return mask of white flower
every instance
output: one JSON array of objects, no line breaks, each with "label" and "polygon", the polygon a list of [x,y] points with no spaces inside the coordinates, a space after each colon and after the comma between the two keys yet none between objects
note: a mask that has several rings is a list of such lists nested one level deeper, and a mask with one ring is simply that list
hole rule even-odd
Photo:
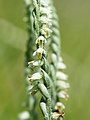
[{"label": "white flower", "polygon": [[45,38],[43,36],[39,36],[36,40],[36,44],[39,44],[39,46],[43,47],[46,42],[47,42]]},{"label": "white flower", "polygon": [[57,79],[63,80],[67,80],[68,79],[68,75],[67,75],[60,71],[59,70],[56,74]]},{"label": "white flower", "polygon": [[42,48],[38,48],[33,54],[33,56],[37,55],[38,53],[42,53],[41,54],[45,52],[46,51]]},{"label": "white flower", "polygon": [[50,3],[50,1],[48,0],[40,0],[41,5],[46,6],[44,7],[48,7],[48,6]]},{"label": "white flower", "polygon": [[52,18],[52,12],[50,8],[48,7],[42,7],[41,5],[40,9],[40,13],[41,15],[45,15],[49,18]]},{"label": "white flower", "polygon": [[60,69],[66,69],[66,65],[62,62],[58,62],[57,64],[57,68]]},{"label": "white flower", "polygon": [[35,73],[29,78],[28,79],[29,81],[38,80],[42,78],[42,75],[38,72],[36,73]]},{"label": "white flower", "polygon": [[67,83],[63,81],[56,81],[56,85],[61,89],[66,89],[70,87],[69,83]]},{"label": "white flower", "polygon": [[46,51],[42,48],[38,48],[33,54],[33,56],[37,56],[38,59],[42,59],[42,55],[45,55],[46,53]]},{"label": "white flower", "polygon": [[60,98],[63,98],[67,100],[69,97],[69,96],[66,91],[60,91],[58,94],[59,99]]},{"label": "white flower", "polygon": [[44,24],[41,29],[41,34],[45,36],[45,38],[49,38],[51,35],[52,31],[48,26]]},{"label": "white flower", "polygon": [[35,61],[28,62],[29,67],[36,67],[42,65],[43,65],[43,61],[39,60]]},{"label": "white flower", "polygon": [[40,19],[40,23],[43,24],[47,24],[48,26],[52,26],[52,19],[49,18],[45,16],[41,16]]},{"label": "white flower", "polygon": [[56,112],[53,112],[52,115],[52,120],[57,120],[60,116],[60,114]]},{"label": "white flower", "polygon": [[22,120],[28,120],[30,117],[30,115],[28,111],[25,111],[19,114],[19,119]]},{"label": "white flower", "polygon": [[57,102],[55,106],[55,110],[59,110],[63,111],[65,108],[64,104],[60,102]]}]

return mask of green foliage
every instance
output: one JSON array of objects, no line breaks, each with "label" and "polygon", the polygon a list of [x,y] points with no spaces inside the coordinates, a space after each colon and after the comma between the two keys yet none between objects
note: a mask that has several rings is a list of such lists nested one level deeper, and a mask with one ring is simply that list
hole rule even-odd
[{"label": "green foliage", "polygon": [[[22,73],[24,73],[23,68],[23,64],[24,60],[23,58],[23,54],[25,47],[25,39],[27,38],[26,36],[26,32],[17,27],[10,23],[6,22],[6,21],[1,19],[0,22],[0,82],[1,80],[0,89],[0,106],[1,104],[0,111],[0,119],[7,120],[7,119],[12,120],[12,119],[15,120],[17,119],[17,114],[21,109],[21,101],[22,101],[24,97],[25,99],[24,94],[24,86],[22,81],[23,79]],[[23,42],[21,40],[22,38]],[[21,43],[21,48],[20,46]],[[22,93],[22,98],[21,96]],[[21,85],[22,83],[22,87]],[[12,112],[13,111],[15,112]]]}]

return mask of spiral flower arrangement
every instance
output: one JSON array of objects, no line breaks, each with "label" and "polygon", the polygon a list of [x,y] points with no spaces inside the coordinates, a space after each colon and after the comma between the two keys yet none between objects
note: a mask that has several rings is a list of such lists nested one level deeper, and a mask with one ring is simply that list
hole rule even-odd
[{"label": "spiral flower arrangement", "polygon": [[62,99],[68,100],[69,95],[67,94],[67,90],[70,86],[68,82],[67,83],[68,76],[62,71],[67,68],[66,67],[61,56],[60,36],[59,30],[58,17],[55,9],[52,0],[35,0],[29,1],[31,0],[25,0],[26,8],[26,12],[27,16],[26,19],[29,36],[30,36],[28,41],[27,48],[25,64],[26,66],[25,68],[26,72],[25,77],[26,75],[27,93],[27,110],[19,115],[20,120],[38,120],[38,114],[39,114],[36,109],[38,104],[38,100],[40,97],[39,105],[43,115],[42,119],[47,120],[62,120],[64,116],[64,112],[65,106]]}]

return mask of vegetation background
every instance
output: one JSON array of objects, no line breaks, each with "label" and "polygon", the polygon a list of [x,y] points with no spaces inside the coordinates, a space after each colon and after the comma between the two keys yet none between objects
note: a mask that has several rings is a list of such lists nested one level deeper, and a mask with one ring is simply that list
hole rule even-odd
[{"label": "vegetation background", "polygon": [[[69,76],[69,80],[71,87],[69,90],[70,98],[68,102],[67,100],[66,114],[66,118],[63,120],[90,120],[90,0],[54,0],[55,2],[56,7],[60,20],[60,26],[62,42],[62,55],[66,64],[67,64],[67,68],[66,72]],[[26,45],[27,36],[26,25],[23,21],[23,18],[25,14],[24,4],[23,0],[0,0],[0,120],[15,120],[19,119],[17,117],[18,113],[22,110],[22,104],[21,104],[25,99],[26,98],[25,94],[24,75],[23,76],[24,68],[24,56]]]}]

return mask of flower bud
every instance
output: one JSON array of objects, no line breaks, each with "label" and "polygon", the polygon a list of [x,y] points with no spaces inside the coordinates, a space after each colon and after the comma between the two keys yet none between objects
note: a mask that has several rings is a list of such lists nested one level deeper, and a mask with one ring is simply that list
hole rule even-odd
[{"label": "flower bud", "polygon": [[48,91],[44,84],[40,83],[39,82],[38,87],[41,92],[46,98],[50,98],[49,92]]},{"label": "flower bud", "polygon": [[42,102],[40,102],[40,107],[45,117],[45,118],[50,119],[48,118],[49,116],[48,115],[46,103]]}]

